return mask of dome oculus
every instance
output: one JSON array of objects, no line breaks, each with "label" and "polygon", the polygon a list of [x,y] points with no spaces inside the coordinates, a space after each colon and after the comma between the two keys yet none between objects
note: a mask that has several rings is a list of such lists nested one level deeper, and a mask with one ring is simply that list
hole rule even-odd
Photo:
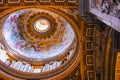
[{"label": "dome oculus", "polygon": [[42,18],[35,20],[34,25],[35,32],[36,31],[40,33],[44,33],[47,32],[50,28],[50,23],[47,19],[43,18]]}]

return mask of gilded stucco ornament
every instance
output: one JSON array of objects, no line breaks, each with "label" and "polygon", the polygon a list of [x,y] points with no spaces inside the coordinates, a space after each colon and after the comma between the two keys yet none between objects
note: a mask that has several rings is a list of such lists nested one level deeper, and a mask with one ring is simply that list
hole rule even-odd
[{"label": "gilded stucco ornament", "polygon": [[[41,59],[46,59],[61,55],[65,53],[70,47],[72,45],[75,38],[75,33],[72,27],[72,26],[66,19],[59,15],[55,13],[48,10],[43,9],[32,8],[28,9],[22,9],[12,13],[9,16],[6,20],[3,29],[3,33],[5,42],[8,47],[13,50],[16,55],[20,55],[26,57],[24,58]],[[42,27],[44,28],[41,28]]]}]

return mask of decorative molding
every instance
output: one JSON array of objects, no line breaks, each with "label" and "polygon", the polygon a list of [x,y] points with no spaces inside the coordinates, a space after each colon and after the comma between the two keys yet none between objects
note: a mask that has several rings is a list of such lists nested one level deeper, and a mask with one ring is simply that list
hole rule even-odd
[{"label": "decorative molding", "polygon": [[95,80],[95,75],[93,70],[87,70],[87,80]]},{"label": "decorative molding", "polygon": [[20,0],[8,0],[8,3],[12,4],[13,3],[20,3]]},{"label": "decorative molding", "polygon": [[26,4],[27,3],[35,3],[37,1],[35,0],[24,0]]},{"label": "decorative molding", "polygon": [[85,49],[88,50],[93,50],[93,42],[91,41],[86,41],[85,45]]},{"label": "decorative molding", "polygon": [[55,2],[65,2],[65,0],[55,0]]},{"label": "decorative molding", "polygon": [[93,55],[86,55],[86,65],[89,66],[89,65],[93,65]]},{"label": "decorative molding", "polygon": [[[78,1],[74,0],[75,1],[72,0],[68,2],[68,0],[9,0],[3,1],[5,0],[0,0],[0,8],[2,9],[9,8],[15,6],[16,7],[29,6],[37,6],[38,7],[39,6],[44,8],[47,7],[51,7],[49,6],[54,7],[67,8],[71,8],[69,9],[73,8],[76,9],[74,8],[78,8]],[[6,5],[3,5],[4,4]]]},{"label": "decorative molding", "polygon": [[68,0],[68,2],[72,3],[76,3],[78,1],[74,0]]},{"label": "decorative molding", "polygon": [[80,65],[80,63],[68,76],[62,79],[63,80],[81,80],[81,75],[80,70],[81,72],[80,68],[81,70]]},{"label": "decorative molding", "polygon": [[51,0],[40,0],[40,2],[51,2]]},{"label": "decorative molding", "polygon": [[93,36],[94,32],[94,28],[87,28],[86,31],[86,37]]}]

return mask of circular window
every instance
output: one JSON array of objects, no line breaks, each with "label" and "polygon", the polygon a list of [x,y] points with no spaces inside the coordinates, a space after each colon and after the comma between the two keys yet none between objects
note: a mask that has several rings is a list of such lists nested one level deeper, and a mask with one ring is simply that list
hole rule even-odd
[{"label": "circular window", "polygon": [[36,31],[40,33],[44,33],[47,32],[50,28],[50,23],[47,19],[43,18],[42,18],[35,20],[34,25],[35,32]]}]

